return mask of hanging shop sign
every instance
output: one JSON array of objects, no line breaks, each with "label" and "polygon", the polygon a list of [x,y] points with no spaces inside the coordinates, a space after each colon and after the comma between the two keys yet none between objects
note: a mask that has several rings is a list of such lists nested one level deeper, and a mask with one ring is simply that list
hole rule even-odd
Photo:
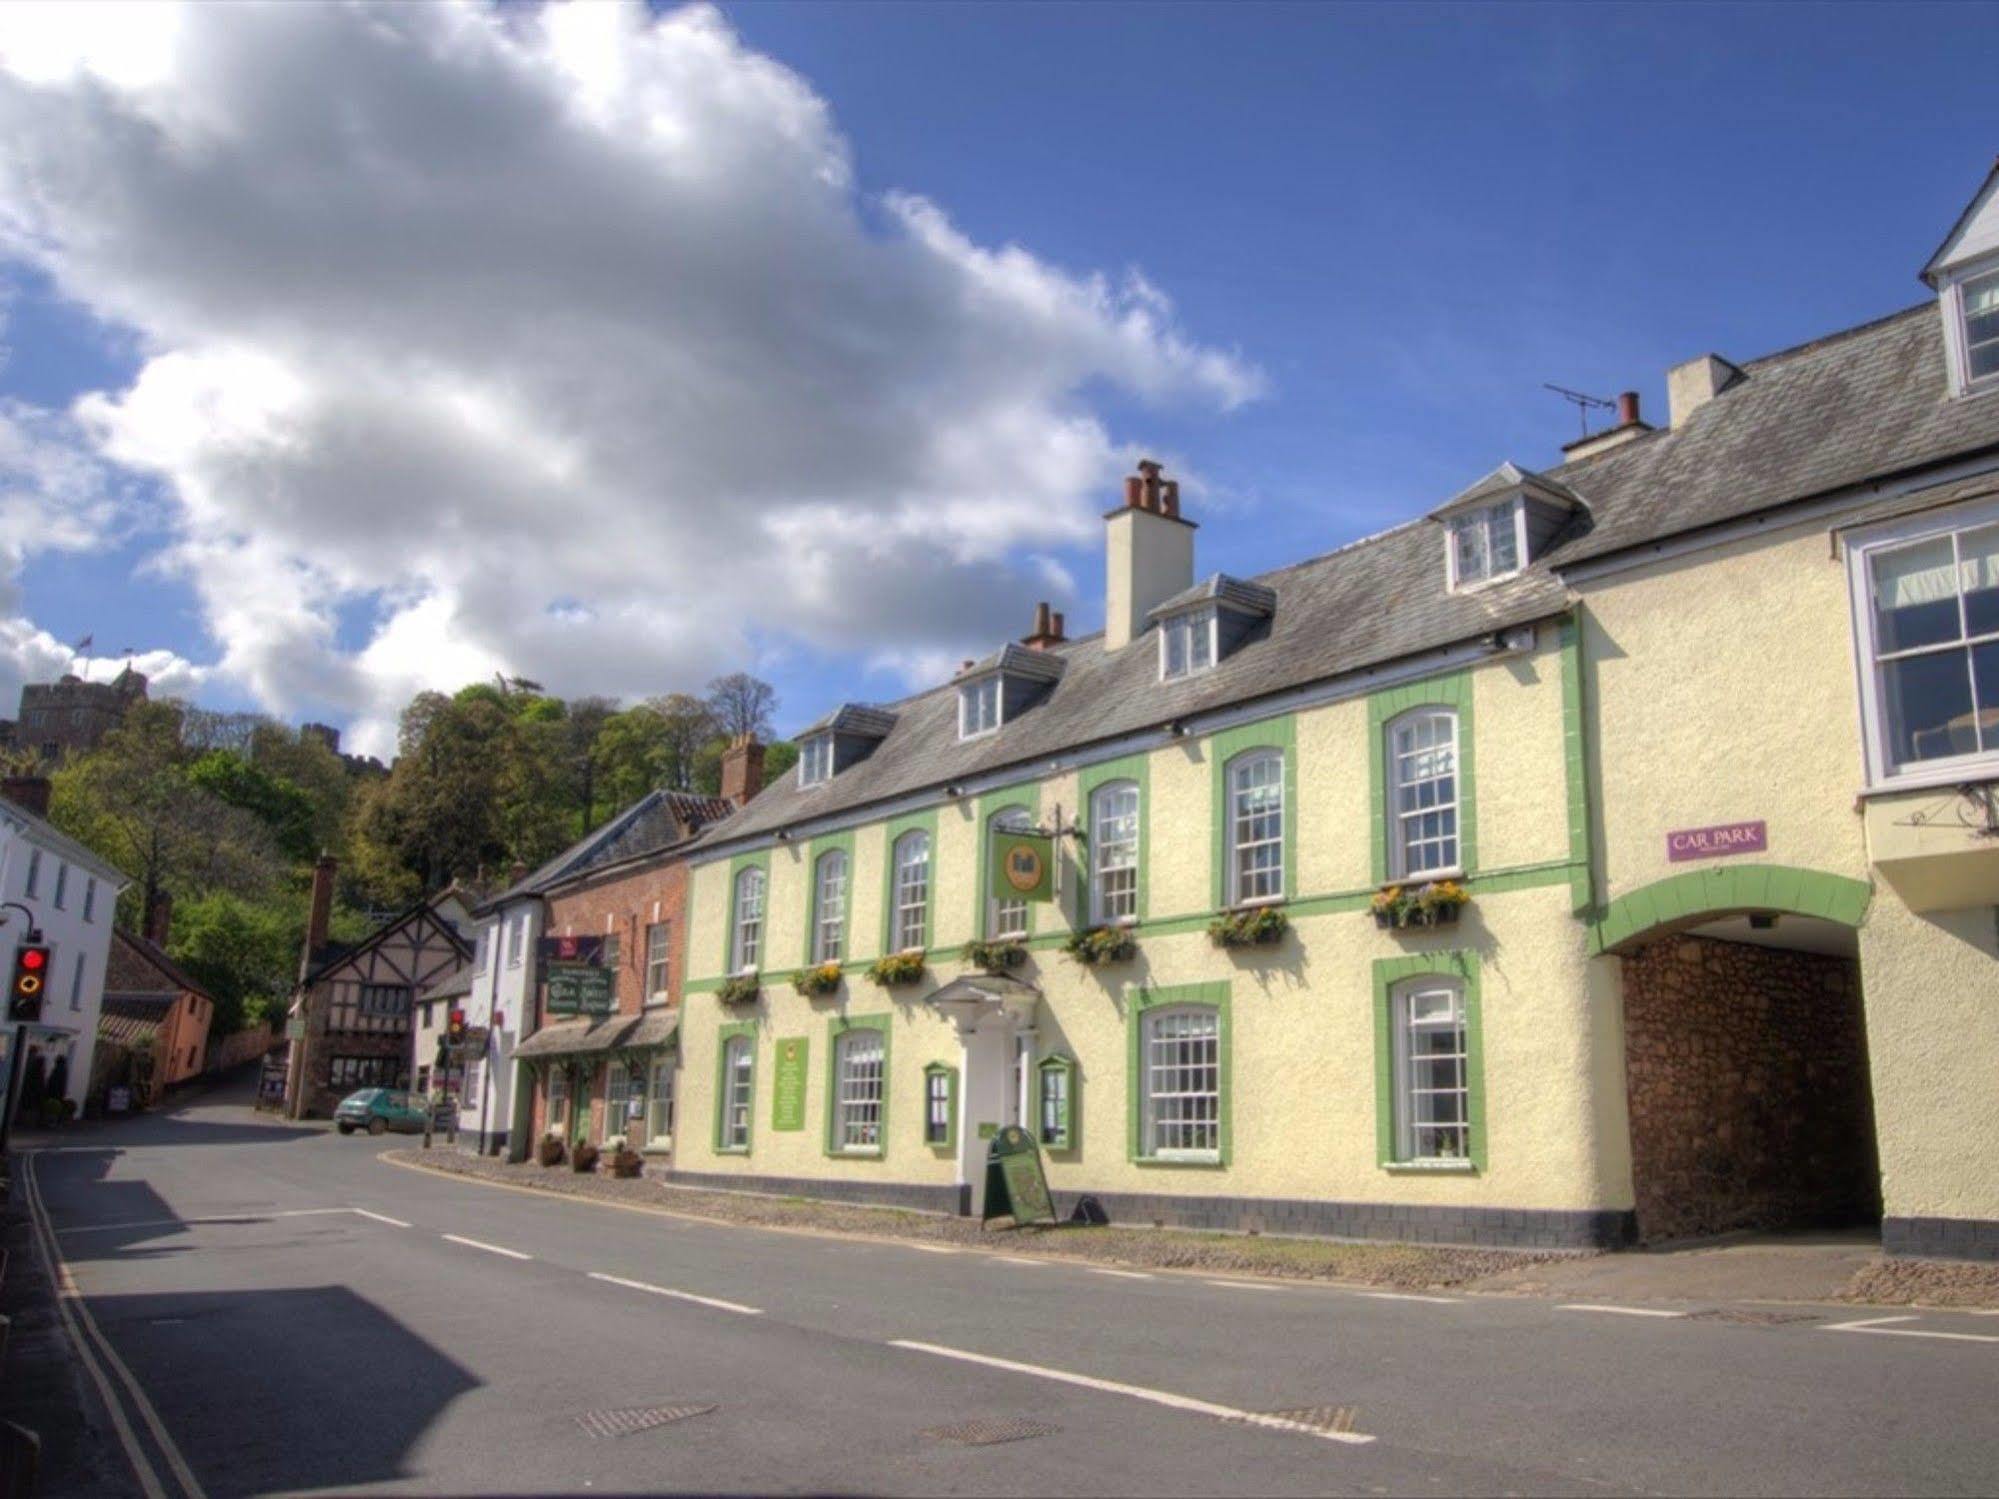
[{"label": "hanging shop sign", "polygon": [[1670,831],[1666,836],[1668,859],[1672,862],[1684,862],[1700,859],[1768,851],[1767,823],[1763,819],[1697,828]]},{"label": "hanging shop sign", "polygon": [[605,940],[602,934],[592,935],[545,936],[539,939],[539,954],[543,962],[598,965],[602,962]]},{"label": "hanging shop sign", "polygon": [[584,963],[550,962],[547,967],[547,1012],[551,1015],[609,1015],[614,1007],[613,974],[610,970]]},{"label": "hanging shop sign", "polygon": [[775,1045],[775,1057],[772,1114],[773,1131],[802,1131],[805,1127],[809,1045],[807,1036],[780,1038]]},{"label": "hanging shop sign", "polygon": [[1017,1226],[1055,1223],[1054,1207],[1046,1182],[1040,1151],[1031,1134],[1019,1127],[1009,1125],[997,1132],[988,1151],[983,1217],[986,1222],[998,1217],[1010,1217]]},{"label": "hanging shop sign", "polygon": [[991,840],[993,866],[990,883],[998,898],[1045,902],[1053,899],[1054,869],[1053,837],[1036,831],[994,831]]}]

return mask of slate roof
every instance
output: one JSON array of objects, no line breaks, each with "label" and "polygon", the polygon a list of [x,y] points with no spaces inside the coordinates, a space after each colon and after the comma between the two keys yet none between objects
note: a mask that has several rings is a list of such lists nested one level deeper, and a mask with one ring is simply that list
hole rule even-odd
[{"label": "slate roof", "polygon": [[559,888],[642,858],[655,857],[691,840],[705,827],[729,817],[735,810],[729,799],[701,794],[661,790],[649,793],[615,820],[612,835],[585,841],[590,845],[563,865],[558,875],[538,887],[544,891]]},{"label": "slate roof", "polygon": [[178,996],[172,992],[107,992],[103,996],[98,1029],[98,1035],[129,1047],[153,1039]]},{"label": "slate roof", "polygon": [[895,714],[871,704],[843,703],[802,730],[797,737],[801,739],[813,734],[827,731],[877,738],[885,736],[894,725]]},{"label": "slate roof", "polygon": [[1056,681],[1062,676],[1066,664],[1062,657],[1054,652],[1031,649],[1016,642],[1008,642],[997,651],[963,667],[957,675],[959,681],[995,671],[1042,681]]},{"label": "slate roof", "polygon": [[638,1015],[615,1015],[597,1019],[569,1019],[542,1027],[518,1046],[514,1055],[521,1059],[653,1048],[671,1043],[678,1029],[678,1015],[671,1010],[657,1010]]},{"label": "slate roof", "polygon": [[1576,505],[1582,505],[1581,498],[1559,480],[1547,474],[1524,468],[1509,460],[1428,513],[1433,517],[1439,517],[1474,504],[1481,500],[1511,493],[1524,487],[1533,489],[1544,497]]},{"label": "slate roof", "polygon": [[[190,991],[212,1002],[215,997],[200,983],[175,964],[162,948],[148,938],[128,932],[121,928],[114,928],[114,943],[131,959],[159,974],[176,990]],[[114,961],[113,968],[128,969],[128,963]]]},{"label": "slate roof", "polygon": [[1212,601],[1240,613],[1261,617],[1274,612],[1276,597],[1273,590],[1261,584],[1245,581],[1224,573],[1217,572],[1166,600],[1149,611],[1148,618],[1160,618]]}]

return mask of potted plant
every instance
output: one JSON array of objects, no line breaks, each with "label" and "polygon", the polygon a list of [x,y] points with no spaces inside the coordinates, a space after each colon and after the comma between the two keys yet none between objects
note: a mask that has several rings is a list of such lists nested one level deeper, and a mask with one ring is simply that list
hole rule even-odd
[{"label": "potted plant", "polygon": [[1137,955],[1137,943],[1130,929],[1120,926],[1099,925],[1076,930],[1066,942],[1063,949],[1070,957],[1083,966],[1092,967],[1128,961]]},{"label": "potted plant", "polygon": [[1211,942],[1216,948],[1229,949],[1274,945],[1282,940],[1289,927],[1288,919],[1281,907],[1274,904],[1220,913],[1210,923],[1207,930]]},{"label": "potted plant", "polygon": [[599,1148],[586,1141],[578,1141],[571,1155],[571,1168],[580,1175],[595,1171],[600,1155]]},{"label": "potted plant", "polygon": [[1432,928],[1453,924],[1457,921],[1461,910],[1470,900],[1469,892],[1458,882],[1446,879],[1414,886],[1394,885],[1377,892],[1370,904],[1377,925],[1385,929]]},{"label": "potted plant", "polygon": [[922,949],[911,949],[881,957],[869,967],[868,976],[872,983],[882,987],[891,987],[915,983],[922,978],[925,968],[925,958]]},{"label": "potted plant", "polygon": [[1027,948],[1022,942],[1007,940],[985,941],[976,940],[966,944],[963,950],[964,961],[989,973],[997,973],[1020,966],[1027,958]]},{"label": "potted plant", "polygon": [[631,1147],[626,1136],[618,1136],[606,1142],[609,1153],[609,1166],[613,1176],[622,1179],[634,1179],[642,1174],[643,1157]]},{"label": "potted plant", "polygon": [[828,961],[798,970],[792,977],[792,986],[797,993],[810,997],[832,993],[839,988],[842,981],[842,966],[836,961]]},{"label": "potted plant", "polygon": [[726,1006],[754,1001],[760,993],[760,977],[756,970],[749,970],[728,978],[717,991],[717,999]]},{"label": "potted plant", "polygon": [[537,1146],[536,1156],[540,1165],[550,1169],[563,1163],[566,1153],[564,1145],[559,1135],[552,1131],[543,1136]]}]

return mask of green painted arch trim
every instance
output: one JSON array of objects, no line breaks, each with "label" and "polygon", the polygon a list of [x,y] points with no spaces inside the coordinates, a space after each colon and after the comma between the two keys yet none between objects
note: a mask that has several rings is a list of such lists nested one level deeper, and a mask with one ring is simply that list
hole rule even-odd
[{"label": "green painted arch trim", "polygon": [[883,887],[879,954],[885,956],[900,950],[895,941],[895,891],[897,846],[909,833],[920,832],[926,836],[928,851],[928,884],[924,909],[922,950],[928,951],[933,945],[937,904],[940,895],[937,808],[930,808],[894,819],[886,824],[883,831]]},{"label": "green painted arch trim", "polygon": [[1590,946],[1592,953],[1610,952],[1658,929],[1683,925],[1691,918],[1745,911],[1769,911],[1820,918],[1850,927],[1859,927],[1874,891],[1868,882],[1805,868],[1771,864],[1737,864],[1698,869],[1660,879],[1611,901],[1591,933]]},{"label": "green painted arch trim", "polygon": [[1296,870],[1298,811],[1295,715],[1285,716],[1220,732],[1208,738],[1203,749],[1208,761],[1211,790],[1210,857],[1211,903],[1216,911],[1230,909],[1231,824],[1228,786],[1232,767],[1242,756],[1264,749],[1280,754],[1282,766],[1282,900],[1295,900],[1299,892]]},{"label": "green painted arch trim", "polygon": [[[1488,1165],[1479,954],[1470,950],[1441,950],[1373,961],[1377,1147],[1378,1163],[1385,1171],[1408,1167],[1398,1151],[1399,1128],[1395,1056],[1395,999],[1397,987],[1407,979],[1431,976],[1454,977],[1461,987],[1465,1021],[1465,1072],[1467,1092],[1468,1158],[1471,1170],[1483,1173]],[[1435,1169],[1425,1165],[1415,1169]]]},{"label": "green painted arch trim", "polygon": [[853,913],[855,904],[856,868],[853,830],[815,837],[810,843],[805,861],[806,897],[806,922],[801,951],[801,966],[813,966],[813,947],[819,925],[820,879],[820,862],[828,854],[839,851],[846,856],[846,885],[841,950],[835,960],[844,962],[853,946]]},{"label": "green painted arch trim", "polygon": [[1094,827],[1094,797],[1101,788],[1113,782],[1130,781],[1136,785],[1139,799],[1137,888],[1136,893],[1137,917],[1142,923],[1149,914],[1150,830],[1149,755],[1141,753],[1085,767],[1078,776],[1079,804],[1074,815],[1084,835],[1074,843],[1070,857],[1074,878],[1067,882],[1073,893],[1072,925],[1079,929],[1091,924],[1090,872],[1093,864],[1089,840]]},{"label": "green painted arch trim", "polygon": [[[712,1148],[715,1154],[749,1155],[751,1149],[756,1111],[757,1040],[758,1024],[754,1020],[723,1024],[717,1030],[716,1082],[712,1126]],[[731,1040],[747,1037],[750,1047],[750,1104],[744,1144],[737,1146],[724,1144],[724,1126],[728,1089],[727,1059]]]},{"label": "green painted arch trim", "polygon": [[[956,1150],[958,1131],[959,1068],[945,1063],[933,1062],[924,1068],[925,1085],[923,1098],[924,1114],[923,1139],[932,1150],[948,1152]],[[945,1136],[940,1140],[930,1140],[928,1133],[928,1111],[931,1079],[940,1078],[944,1079],[947,1110]]]},{"label": "green painted arch trim", "polygon": [[[1032,1130],[1038,1143],[1048,1152],[1076,1150],[1080,1137],[1077,1121],[1076,1060],[1065,1052],[1043,1057],[1035,1066],[1034,1114]],[[1051,1137],[1045,1127],[1048,1117],[1048,1089],[1051,1074],[1059,1075],[1063,1082],[1058,1097],[1054,1132]]]},{"label": "green painted arch trim", "polygon": [[718,974],[725,979],[737,972],[734,961],[738,919],[739,880],[744,870],[753,867],[763,871],[763,905],[762,928],[759,937],[759,967],[767,966],[764,961],[771,953],[770,899],[771,895],[769,850],[763,850],[752,853],[739,855],[729,861],[725,896],[727,919],[723,935],[723,955]]},{"label": "green painted arch trim", "polygon": [[[891,1063],[890,1049],[893,1031],[893,1015],[883,1013],[843,1017],[831,1016],[828,1021],[826,1092],[823,1150],[829,1158],[852,1159],[883,1159],[886,1155],[888,1127],[892,1116]],[[878,1144],[873,1148],[843,1149],[838,1142],[840,1089],[841,1039],[852,1032],[874,1032],[881,1037],[881,1097],[877,1119]]]},{"label": "green painted arch trim", "polygon": [[[1223,980],[1163,987],[1130,987],[1125,990],[1127,1045],[1126,1064],[1127,1158],[1136,1165],[1192,1169],[1226,1169],[1233,1160],[1232,1111],[1232,982]],[[1158,1158],[1145,1151],[1143,1078],[1145,1015],[1168,1006],[1204,1007],[1216,1010],[1219,1022],[1219,1152],[1213,1161]]]},{"label": "green painted arch trim", "polygon": [[1448,707],[1457,713],[1457,777],[1459,865],[1467,876],[1478,871],[1475,735],[1472,674],[1466,670],[1385,689],[1368,697],[1371,877],[1378,887],[1391,879],[1388,833],[1389,818],[1387,736],[1391,724],[1403,714],[1420,707]]}]

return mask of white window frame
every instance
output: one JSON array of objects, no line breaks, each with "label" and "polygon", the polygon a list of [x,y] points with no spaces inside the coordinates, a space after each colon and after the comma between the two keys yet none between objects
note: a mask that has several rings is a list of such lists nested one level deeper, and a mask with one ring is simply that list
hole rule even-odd
[{"label": "white window frame", "polygon": [[[647,1144],[656,1147],[670,1147],[673,1138],[677,1080],[675,1075],[677,1058],[672,1052],[658,1054],[649,1064],[646,1071],[646,1111],[644,1116]],[[664,1130],[660,1126],[662,1109],[664,1114]]]},{"label": "white window frame", "polygon": [[507,968],[520,967],[523,960],[528,919],[526,911],[507,918]]},{"label": "white window frame", "polygon": [[1000,809],[988,819],[986,864],[989,892],[985,917],[985,936],[988,941],[1024,941],[1029,934],[1030,904],[1024,897],[1008,897],[1002,892],[999,881],[992,877],[992,840],[997,834],[1031,830],[1035,821],[1025,807],[1014,806]]},{"label": "white window frame", "polygon": [[[1227,763],[1226,801],[1228,860],[1228,901],[1233,906],[1265,905],[1286,899],[1285,874],[1286,766],[1284,752],[1273,747],[1246,751]],[[1245,838],[1247,821],[1243,805],[1245,791],[1268,789],[1264,783],[1250,789],[1241,784],[1246,771],[1274,766],[1275,809],[1275,837]],[[1245,853],[1275,847],[1274,888],[1267,890],[1246,890]]]},{"label": "white window frame", "polygon": [[[837,1154],[877,1156],[883,1153],[887,1095],[887,1038],[881,1030],[871,1027],[858,1027],[844,1032],[835,1039],[835,1098],[834,1147]],[[872,1062],[872,1071],[863,1065]]]},{"label": "white window frame", "polygon": [[[1137,922],[1137,904],[1143,841],[1143,801],[1137,782],[1128,778],[1107,782],[1092,791],[1089,802],[1089,906],[1092,925],[1131,925]],[[1120,798],[1130,796],[1132,825],[1129,840],[1120,839],[1115,842],[1105,835],[1105,828],[1112,819],[1107,812],[1113,796]],[[1112,914],[1105,890],[1107,875],[1130,874],[1129,902],[1132,909]],[[1116,863],[1110,863],[1111,851],[1129,848],[1129,857]],[[1127,894],[1121,891],[1120,905]]]},{"label": "white window frame", "polygon": [[564,1064],[558,1063],[549,1070],[547,1085],[547,1128],[553,1130],[567,1127],[570,1115],[570,1083],[569,1068]]},{"label": "white window frame", "polygon": [[[1219,1161],[1226,1099],[1222,1095],[1223,1018],[1219,1008],[1209,1005],[1165,1005],[1145,1012],[1140,1018],[1139,1079],[1142,1157],[1149,1160],[1212,1163]],[[1185,1117],[1161,1119],[1163,1101],[1178,1101],[1173,1113],[1183,1114],[1185,1103],[1211,1097],[1214,1101],[1212,1124],[1214,1145],[1161,1144],[1170,1131],[1198,1131],[1204,1121]],[[1214,1091],[1180,1087],[1160,1088],[1161,1075],[1183,1073],[1189,1067],[1213,1067]],[[1213,1048],[1210,1060],[1155,1056],[1155,1047],[1163,1041],[1170,1044],[1207,1043]],[[1162,1037],[1161,1031],[1194,1020],[1204,1022],[1205,1035],[1192,1030]]]},{"label": "white window frame", "polygon": [[[1436,1166],[1470,1165],[1471,1156],[1472,1083],[1470,1075],[1469,1026],[1464,987],[1458,980],[1438,975],[1421,975],[1398,982],[1390,991],[1390,1012],[1393,1029],[1395,1156],[1397,1164]],[[1420,1090],[1429,1093],[1454,1095],[1460,1099],[1458,1123],[1418,1123],[1415,1117],[1416,1078],[1414,1068],[1416,1057],[1409,1040],[1415,1027],[1411,1017],[1414,1000],[1447,997],[1451,1006],[1446,1024],[1456,1028],[1456,1051],[1425,1054],[1424,1060],[1455,1060],[1458,1065],[1458,1085],[1454,1088]],[[1461,1148],[1455,1153],[1441,1152],[1420,1143],[1425,1134],[1453,1131],[1457,1131]]]},{"label": "white window frame", "polygon": [[[1872,558],[1884,552],[1999,523],[1999,501],[1971,507],[1928,513],[1849,533],[1844,538],[1861,712],[1865,785],[1868,790],[1912,789],[1959,784],[1970,775],[1999,768],[1999,742],[1990,750],[1914,762],[1908,770],[1897,769],[1893,760],[1885,693],[1885,676],[1877,648],[1871,572]],[[1971,649],[1996,637],[1986,634],[1933,647],[1918,647],[1896,656]],[[1976,713],[1976,682],[1972,697]]]},{"label": "white window frame", "polygon": [[955,1073],[946,1068],[932,1067],[925,1070],[924,1100],[924,1144],[934,1147],[946,1147],[953,1142],[955,1103]]},{"label": "white window frame", "polygon": [[[1391,879],[1397,880],[1420,879],[1435,880],[1463,874],[1464,805],[1463,762],[1461,738],[1462,722],[1457,709],[1445,704],[1424,704],[1398,715],[1384,726],[1385,831]],[[1401,807],[1403,754],[1397,750],[1397,734],[1403,727],[1426,718],[1446,718],[1452,727],[1450,740],[1452,800],[1406,813]],[[1450,859],[1441,865],[1411,868],[1405,826],[1407,819],[1447,810],[1453,814],[1453,832],[1450,838]],[[1422,780],[1431,781],[1442,777],[1432,776]]]},{"label": "white window frame", "polygon": [[767,891],[765,873],[760,865],[747,865],[736,874],[733,892],[733,922],[731,934],[731,971],[738,974],[754,971],[759,967],[762,950],[764,909]]},{"label": "white window frame", "polygon": [[844,957],[850,871],[850,861],[845,848],[833,848],[820,855],[814,864],[813,892],[812,961],[814,965],[841,961]]},{"label": "white window frame", "polygon": [[1999,371],[1973,378],[1970,367],[1966,293],[1971,284],[1999,275],[1999,255],[1992,255],[1953,270],[1940,290],[1949,378],[1952,394],[1958,397],[1977,396],[1999,391]]},{"label": "white window frame", "polygon": [[1181,680],[1211,671],[1219,659],[1218,606],[1210,605],[1169,616],[1159,623],[1159,668],[1161,681]]},{"label": "white window frame", "polygon": [[1000,673],[994,672],[960,685],[958,697],[959,721],[958,736],[960,741],[981,738],[998,732],[1003,723],[1003,681]]},{"label": "white window frame", "polygon": [[910,829],[896,839],[891,851],[892,863],[891,950],[901,952],[922,950],[927,947],[928,921],[932,881],[932,841],[926,829]]},{"label": "white window frame", "polygon": [[647,924],[645,931],[646,946],[645,961],[645,1003],[650,1004],[664,1003],[669,998],[671,971],[671,923],[663,920]]},{"label": "white window frame", "polygon": [[[1449,587],[1453,592],[1516,576],[1528,564],[1525,504],[1522,497],[1516,494],[1498,500],[1466,509],[1449,516],[1445,525]],[[1514,566],[1502,571],[1493,569],[1491,544],[1498,512],[1508,510],[1514,545]],[[1474,575],[1466,575],[1460,570],[1458,539],[1461,530],[1474,524],[1482,528],[1481,554],[1485,565]]]},{"label": "white window frame", "polygon": [[487,971],[491,959],[492,939],[496,924],[487,923],[480,926],[477,935],[475,945],[474,972],[483,975]]},{"label": "white window frame", "polygon": [[798,765],[798,782],[802,789],[822,784],[833,775],[833,737],[831,733],[821,733],[807,737],[801,744]]},{"label": "white window frame", "polygon": [[730,1036],[724,1045],[723,1068],[724,1088],[721,1149],[727,1152],[744,1153],[748,1151],[754,1102],[754,1038],[744,1035]]},{"label": "white window frame", "polygon": [[623,1061],[613,1060],[607,1066],[601,1139],[605,1142],[615,1136],[628,1135],[629,1124],[630,1070]]}]

